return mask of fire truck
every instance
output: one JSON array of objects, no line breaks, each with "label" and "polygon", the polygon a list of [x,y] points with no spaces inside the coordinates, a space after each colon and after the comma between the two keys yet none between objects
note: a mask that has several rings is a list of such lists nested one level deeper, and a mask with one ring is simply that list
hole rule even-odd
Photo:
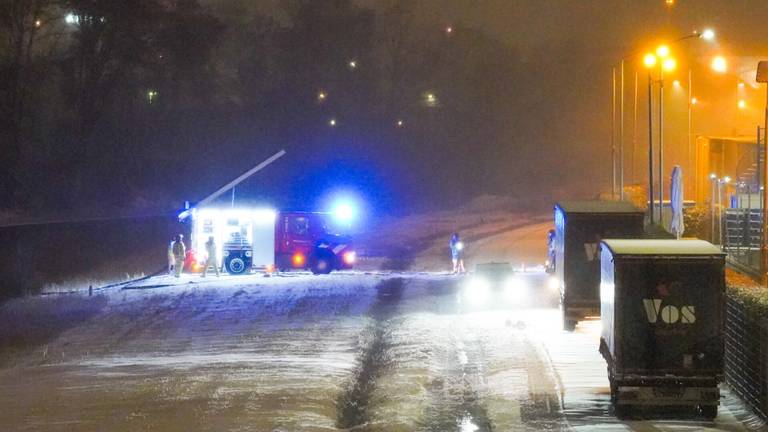
[{"label": "fire truck", "polygon": [[212,236],[217,248],[217,256],[221,262],[215,265],[222,265],[231,274],[244,274],[253,269],[263,271],[311,270],[315,274],[327,274],[334,270],[351,269],[356,261],[356,254],[350,237],[342,234],[330,213],[314,212],[278,212],[268,209],[228,208],[204,208],[194,208],[191,214],[191,229],[190,250],[185,264],[188,271],[201,271],[207,257],[205,244]]},{"label": "fire truck", "polygon": [[[180,222],[191,219],[190,249],[185,259],[184,268],[188,271],[199,272],[207,260],[206,243],[212,236],[217,248],[218,266],[222,265],[230,274],[242,274],[254,269],[271,272],[275,270],[308,269],[317,274],[326,274],[336,270],[352,268],[356,260],[356,254],[350,237],[341,234],[344,226],[334,222],[332,213],[312,212],[277,212],[271,209],[234,207],[234,187],[287,154],[283,149],[276,153],[204,198],[192,208],[187,201],[186,207],[178,216]],[[213,201],[229,190],[232,190],[232,207],[212,207]],[[351,218],[351,208],[343,206],[336,210],[342,220]]]}]

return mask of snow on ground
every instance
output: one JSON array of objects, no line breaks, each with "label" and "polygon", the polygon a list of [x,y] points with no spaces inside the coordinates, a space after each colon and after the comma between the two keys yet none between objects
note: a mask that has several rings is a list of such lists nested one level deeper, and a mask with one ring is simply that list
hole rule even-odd
[{"label": "snow on ground", "polygon": [[715,423],[691,419],[650,419],[622,422],[612,416],[603,359],[597,354],[598,322],[586,322],[573,333],[560,331],[558,311],[543,274],[526,274],[529,289],[513,296],[479,298],[467,288],[468,277],[410,272],[349,273],[318,277],[304,274],[266,278],[258,275],[202,279],[198,276],[158,277],[133,286],[109,289],[95,296],[40,297],[41,305],[25,299],[9,302],[0,309],[0,319],[25,318],[15,326],[22,328],[37,317],[68,322],[66,328],[41,340],[22,338],[0,341],[15,346],[14,351],[4,349],[0,374],[0,430],[64,430],[85,431],[178,430],[265,431],[361,429],[374,431],[601,430],[745,430],[757,421],[728,393]]},{"label": "snow on ground", "polygon": [[[574,333],[562,332],[556,298],[542,272],[523,275],[527,286],[510,297],[496,293],[484,298],[468,288],[467,277],[413,270],[448,268],[447,235],[458,228],[469,245],[468,262],[509,261],[517,265],[542,263],[548,219],[541,215],[513,215],[493,208],[483,212],[447,213],[410,219],[378,234],[383,247],[379,261],[368,261],[369,271],[342,272],[326,276],[298,273],[269,277],[261,275],[210,277],[161,275],[128,284],[71,295],[16,299],[0,306],[0,430],[93,431],[183,431],[198,430],[241,431],[346,430],[391,431],[588,430],[623,431],[764,430],[765,426],[726,389],[719,417],[712,423],[689,417],[618,421],[612,414],[604,362],[598,352],[599,322],[582,322]],[[386,262],[412,271],[377,270]]]},{"label": "snow on ground", "polygon": [[336,422],[335,398],[354,366],[357,338],[366,322],[363,312],[367,310],[377,278],[314,278],[300,282],[298,277],[289,282],[283,279],[248,278],[228,281],[221,286],[191,283],[163,288],[112,290],[98,297],[107,303],[100,312],[42,346],[34,346],[23,355],[16,355],[0,373],[0,402],[5,408],[0,416],[2,430],[34,430],[46,423],[46,430],[185,430],[275,430],[332,430]]},{"label": "snow on ground", "polygon": [[492,261],[507,261],[519,265],[542,265],[546,258],[546,231],[552,227],[551,214],[536,212],[517,212],[504,208],[482,206],[478,209],[473,207],[455,211],[413,216],[394,220],[385,219],[378,222],[376,228],[356,239],[363,257],[359,267],[366,269],[383,269],[429,271],[451,270],[450,252],[448,246],[450,235],[457,231],[466,245],[465,260],[468,271],[478,263]]}]

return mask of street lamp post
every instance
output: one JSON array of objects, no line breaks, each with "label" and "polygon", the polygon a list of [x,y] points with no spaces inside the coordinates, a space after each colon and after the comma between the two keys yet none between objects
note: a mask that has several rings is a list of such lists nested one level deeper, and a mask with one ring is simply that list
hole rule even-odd
[{"label": "street lamp post", "polygon": [[612,69],[612,119],[611,142],[612,171],[612,199],[616,199],[617,179],[616,147],[615,141],[616,137],[615,123],[616,119],[616,69],[614,66]]},{"label": "street lamp post", "polygon": [[653,181],[653,114],[652,103],[653,99],[652,90],[652,75],[650,69],[656,62],[655,56],[651,55],[646,55],[644,62],[649,69],[648,74],[648,132],[649,130],[648,139],[648,187],[649,209],[649,221],[650,225],[654,225],[654,204]]},{"label": "street lamp post", "polygon": [[[687,132],[688,154],[688,166],[693,179],[695,177],[694,154],[692,143],[692,72],[690,66],[688,72],[688,87],[687,102],[688,128]],[[696,193],[695,181],[688,183],[691,183],[694,194]]]},{"label": "street lamp post", "polygon": [[[768,270],[768,219],[765,207],[768,203],[768,188],[763,185],[763,192],[762,225],[762,270],[764,274],[763,282],[768,284],[768,273],[764,273]],[[766,101],[763,136],[764,154],[768,155],[768,61],[760,61],[757,68],[756,81],[762,83],[766,83]],[[764,176],[765,182],[768,182],[768,161],[764,164],[766,172]],[[758,171],[758,180],[761,174]],[[758,161],[759,159],[759,148],[758,150]]]},{"label": "street lamp post", "polygon": [[[676,63],[674,59],[669,56],[669,48],[663,44],[656,50],[656,54],[650,53],[644,57],[644,64],[649,69],[648,90],[649,110],[648,108],[649,122],[649,185],[650,209],[651,213],[650,222],[654,223],[653,216],[654,205],[653,192],[653,155],[652,151],[653,143],[653,126],[652,119],[653,115],[652,104],[652,88],[653,82],[652,69],[658,65],[660,74],[659,85],[660,83],[659,98],[659,159],[658,163],[659,191],[659,223],[663,224],[663,195],[664,182],[663,171],[664,167],[663,160],[663,141],[664,123],[663,125],[664,113],[663,107],[664,99],[664,70],[671,71],[676,67]],[[658,62],[661,57],[662,61]]]},{"label": "street lamp post", "polygon": [[[648,93],[649,157],[648,183],[649,219],[650,224],[654,224],[653,159],[652,85],[653,83],[651,70],[657,63],[657,57],[653,54],[647,54],[644,59],[645,66],[649,69],[648,80]],[[624,60],[638,56],[643,52],[636,52],[621,59],[621,126],[620,151],[622,159],[620,164],[621,172],[618,176],[621,180],[622,193],[623,197],[623,179],[624,113]],[[614,187],[613,191],[615,197],[615,187],[617,178],[616,171],[615,145],[616,75],[616,68],[614,64],[612,77],[613,81],[613,99],[612,106],[613,110],[612,123],[612,170]],[[702,32],[695,31],[672,41],[673,45],[689,39],[696,38],[711,42],[715,37],[715,32],[710,29],[706,29]],[[660,192],[663,188],[663,88],[661,91],[662,97],[659,101],[662,127],[660,129],[661,138],[660,157]],[[661,46],[657,51],[662,56],[661,72],[663,81],[664,58],[669,54],[668,46]],[[635,122],[633,126],[636,130],[637,104],[637,73],[635,83]],[[633,134],[632,168],[634,181],[634,159],[635,133]],[[663,207],[663,191],[660,195],[660,213]],[[668,59],[673,69],[675,64],[674,59]]]},{"label": "street lamp post", "polygon": [[663,213],[664,205],[664,68],[660,67],[659,94],[659,144],[658,165],[659,197],[659,225],[663,226],[664,222],[664,217]]},{"label": "street lamp post", "polygon": [[715,173],[711,173],[709,177],[712,184],[712,188],[710,200],[710,240],[713,244],[715,240],[715,201],[716,191],[717,177]]},{"label": "street lamp post", "polygon": [[621,83],[620,108],[621,106],[620,115],[620,124],[619,131],[620,129],[619,164],[619,196],[622,201],[624,198],[624,107],[625,103],[624,96],[624,61],[622,58],[621,65]]}]

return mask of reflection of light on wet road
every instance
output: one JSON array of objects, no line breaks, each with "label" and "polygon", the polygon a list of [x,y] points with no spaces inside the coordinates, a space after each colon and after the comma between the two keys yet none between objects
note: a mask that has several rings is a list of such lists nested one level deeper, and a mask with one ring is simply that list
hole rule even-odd
[{"label": "reflection of light on wet road", "polygon": [[458,352],[458,358],[459,364],[463,366],[467,364],[468,362],[468,358],[466,352],[463,350],[462,350]]},{"label": "reflection of light on wet road", "polygon": [[468,415],[460,419],[459,428],[459,432],[475,432],[479,430],[479,427],[472,422],[472,416]]}]

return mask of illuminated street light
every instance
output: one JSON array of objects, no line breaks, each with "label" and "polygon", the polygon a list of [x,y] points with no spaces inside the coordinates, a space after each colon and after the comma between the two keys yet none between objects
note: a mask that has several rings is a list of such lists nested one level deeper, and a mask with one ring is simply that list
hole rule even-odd
[{"label": "illuminated street light", "polygon": [[739,109],[745,109],[746,107],[746,101],[742,99],[740,99],[737,105]]},{"label": "illuminated street light", "polygon": [[680,88],[681,86],[680,81],[678,80],[674,80],[673,82],[673,86],[676,88]]},{"label": "illuminated street light", "polygon": [[711,41],[715,39],[715,34],[714,30],[710,29],[705,29],[701,34],[701,38],[708,41]]},{"label": "illuminated street light", "polygon": [[403,127],[404,125],[404,121],[402,119],[398,119],[396,122],[396,126],[399,127]]},{"label": "illuminated street light", "polygon": [[38,20],[35,21],[35,27],[37,27],[37,28],[41,27],[42,23],[42,21],[38,19]]},{"label": "illuminated street light", "polygon": [[358,66],[357,60],[353,59],[348,62],[348,66],[349,68],[355,70]]},{"label": "illuminated street light", "polygon": [[337,122],[335,118],[331,118],[328,123],[330,125],[328,126],[335,127],[337,124]]},{"label": "illuminated street light", "polygon": [[696,97],[692,97],[690,101],[690,102],[692,105],[696,105],[698,102],[698,101]]},{"label": "illuminated street light", "polygon": [[743,82],[739,82],[738,85],[739,88],[742,89],[746,86],[745,85]]},{"label": "illuminated street light", "polygon": [[650,68],[656,65],[657,61],[657,57],[653,54],[649,53],[644,56],[643,62],[644,64],[647,68]]},{"label": "illuminated street light", "polygon": [[327,93],[321,90],[321,91],[318,92],[317,97],[318,101],[324,101],[327,97]]},{"label": "illuminated street light", "polygon": [[656,55],[661,58],[665,58],[669,56],[670,52],[670,48],[666,45],[660,45],[656,50]]},{"label": "illuminated street light", "polygon": [[438,102],[438,100],[435,94],[431,92],[428,92],[424,94],[424,102],[426,106],[433,107],[437,106]]},{"label": "illuminated street light", "polygon": [[712,59],[711,67],[714,71],[719,73],[723,73],[727,72],[728,67],[727,66],[727,60],[722,56],[717,56]]},{"label": "illuminated street light", "polygon": [[649,53],[644,56],[643,62],[644,64],[647,68],[650,68],[656,65],[657,61],[657,57],[653,54]]},{"label": "illuminated street light", "polygon": [[149,90],[147,93],[148,102],[151,104],[155,101],[159,93],[155,90]]},{"label": "illuminated street light", "polygon": [[68,24],[73,25],[78,24],[80,20],[79,16],[76,15],[72,13],[70,13],[65,16],[65,22]]},{"label": "illuminated street light", "polygon": [[664,71],[674,71],[676,68],[676,60],[672,58],[665,58],[662,64]]},{"label": "illuminated street light", "polygon": [[453,31],[453,27],[451,26],[447,26],[445,29],[445,33],[450,35]]}]

